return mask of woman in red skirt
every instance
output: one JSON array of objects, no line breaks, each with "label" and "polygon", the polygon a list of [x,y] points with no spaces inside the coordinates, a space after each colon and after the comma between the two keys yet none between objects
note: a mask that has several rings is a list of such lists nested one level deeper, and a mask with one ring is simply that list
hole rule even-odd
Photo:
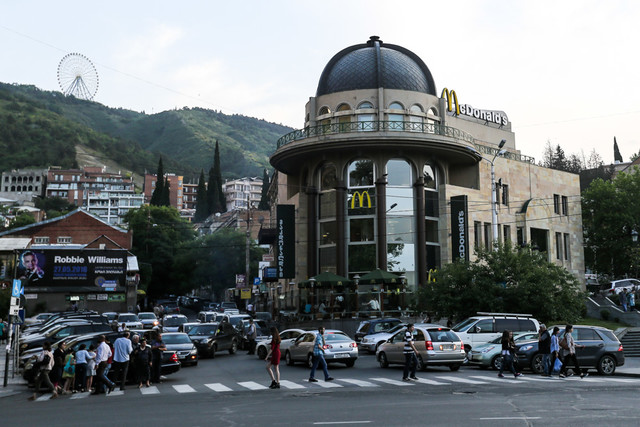
[{"label": "woman in red skirt", "polygon": [[[266,357],[267,362],[267,366],[266,368],[272,380],[272,382],[269,388],[274,389],[280,389],[280,379],[279,364],[281,356],[280,349],[281,337],[280,339],[279,333],[276,327],[271,327],[270,331],[272,336],[271,347]],[[275,369],[275,377],[272,368],[273,366]]]}]

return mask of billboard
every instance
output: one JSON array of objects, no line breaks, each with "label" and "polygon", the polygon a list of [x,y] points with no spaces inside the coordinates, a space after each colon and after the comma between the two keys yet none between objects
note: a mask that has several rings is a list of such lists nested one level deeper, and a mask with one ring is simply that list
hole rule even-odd
[{"label": "billboard", "polygon": [[104,250],[88,249],[80,250],[48,249],[46,250],[25,250],[18,254],[17,278],[21,279],[25,287],[34,286],[59,287],[78,286],[93,287],[105,290],[113,290],[118,286],[124,286],[126,282],[127,250]]},{"label": "billboard", "polygon": [[277,245],[278,253],[276,263],[278,278],[295,278],[295,205],[277,205]]},{"label": "billboard", "polygon": [[459,196],[455,196],[450,198],[451,212],[451,234],[452,256],[452,261],[460,260],[467,261],[469,260],[468,229],[468,203],[466,194]]}]

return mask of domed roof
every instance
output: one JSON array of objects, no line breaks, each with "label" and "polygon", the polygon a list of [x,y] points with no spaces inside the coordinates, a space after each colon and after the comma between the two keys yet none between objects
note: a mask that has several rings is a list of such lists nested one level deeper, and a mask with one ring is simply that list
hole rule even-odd
[{"label": "domed roof", "polygon": [[422,60],[412,52],[400,46],[383,43],[377,36],[372,36],[367,43],[352,46],[344,49],[334,56],[326,66],[321,75],[316,94],[318,96],[349,90],[383,88],[413,91],[436,95],[435,84],[428,68]]}]

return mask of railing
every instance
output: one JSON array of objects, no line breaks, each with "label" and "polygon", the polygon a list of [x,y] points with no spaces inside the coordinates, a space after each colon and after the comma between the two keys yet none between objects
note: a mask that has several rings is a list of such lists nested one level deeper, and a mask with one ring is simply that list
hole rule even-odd
[{"label": "railing", "polygon": [[[502,156],[503,157],[512,160],[528,163],[535,164],[535,158],[528,156],[506,151]],[[498,148],[485,145],[481,145],[474,142],[474,146],[479,153],[488,155],[489,157],[494,156],[498,154],[500,150]]]},{"label": "railing", "polygon": [[405,122],[403,121],[360,121],[356,122],[323,124],[294,131],[287,134],[278,139],[277,146],[279,148],[291,142],[308,138],[334,134],[358,132],[379,132],[384,131],[413,132],[445,136],[471,143],[475,141],[472,135],[458,129],[436,123]]}]

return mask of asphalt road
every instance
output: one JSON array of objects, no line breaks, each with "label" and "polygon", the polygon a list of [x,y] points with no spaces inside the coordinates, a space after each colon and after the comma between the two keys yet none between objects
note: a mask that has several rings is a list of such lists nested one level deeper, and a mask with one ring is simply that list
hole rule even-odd
[{"label": "asphalt road", "polygon": [[282,386],[280,390],[268,390],[269,381],[264,362],[243,352],[235,355],[221,354],[214,359],[202,359],[197,367],[186,367],[157,386],[140,390],[135,386],[106,396],[88,396],[81,393],[48,401],[48,394],[35,402],[27,401],[29,391],[0,399],[1,424],[5,426],[22,425],[64,426],[87,423],[93,425],[215,426],[278,425],[367,425],[393,426],[434,425],[450,426],[459,425],[639,425],[640,414],[637,410],[637,386],[640,380],[632,378],[591,376],[587,378],[546,379],[530,374],[518,379],[509,378],[499,379],[494,371],[485,371],[472,367],[463,367],[457,373],[445,368],[434,368],[418,373],[419,382],[401,383],[402,367],[380,369],[372,355],[361,355],[354,368],[336,365],[329,368],[336,381],[313,383],[307,382],[309,370],[302,366],[281,366]]}]

